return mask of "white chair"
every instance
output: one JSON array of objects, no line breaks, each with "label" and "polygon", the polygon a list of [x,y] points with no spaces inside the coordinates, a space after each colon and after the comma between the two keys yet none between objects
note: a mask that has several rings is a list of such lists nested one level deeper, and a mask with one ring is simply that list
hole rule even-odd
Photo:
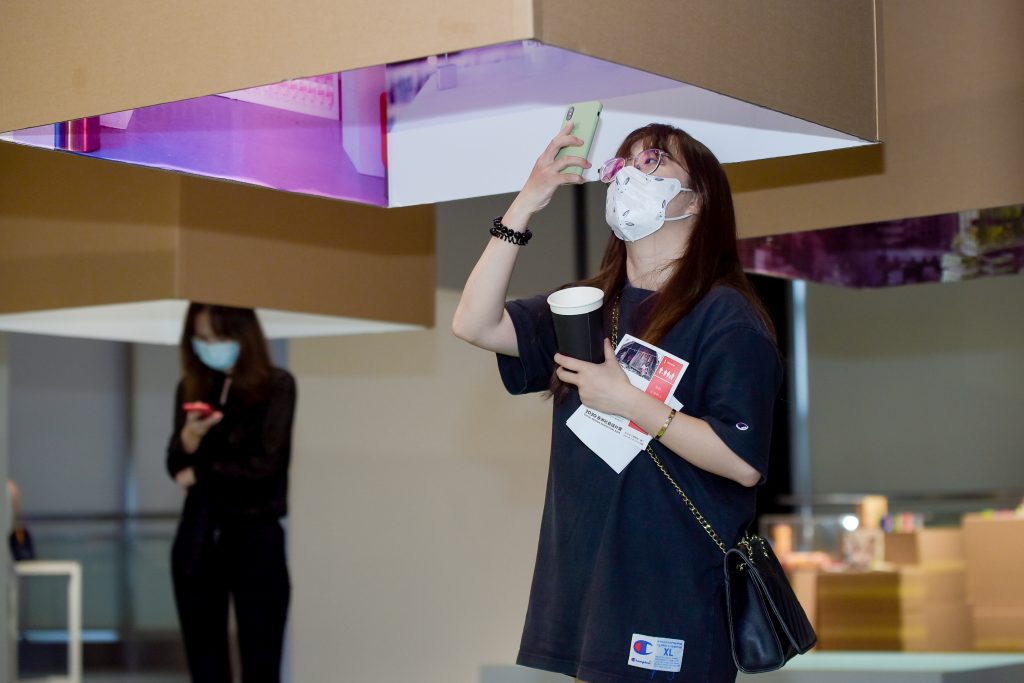
[{"label": "white chair", "polygon": [[[13,562],[16,577],[49,576],[68,576],[67,602],[68,606],[68,658],[67,675],[31,680],[49,683],[81,683],[82,677],[82,591],[81,564],[75,561],[32,561]],[[17,634],[17,619],[18,611],[16,589],[12,594],[11,615],[14,633]]]}]

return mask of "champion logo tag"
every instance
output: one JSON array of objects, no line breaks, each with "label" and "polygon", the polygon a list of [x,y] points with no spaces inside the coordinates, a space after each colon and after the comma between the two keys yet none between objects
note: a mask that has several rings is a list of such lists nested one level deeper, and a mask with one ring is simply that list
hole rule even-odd
[{"label": "champion logo tag", "polygon": [[743,422],[738,422],[735,426],[738,430],[742,431],[746,431],[749,429],[749,425]]},{"label": "champion logo tag", "polygon": [[633,634],[629,650],[628,665],[655,671],[680,672],[684,646],[684,641],[680,639],[648,636],[641,634]]}]

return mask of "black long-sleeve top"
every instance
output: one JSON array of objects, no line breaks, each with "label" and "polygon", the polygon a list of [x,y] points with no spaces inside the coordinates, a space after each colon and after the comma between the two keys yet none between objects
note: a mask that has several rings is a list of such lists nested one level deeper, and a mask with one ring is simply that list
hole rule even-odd
[{"label": "black long-sleeve top", "polygon": [[197,482],[189,488],[182,517],[207,513],[217,522],[239,522],[283,517],[287,512],[287,490],[296,389],[293,376],[283,369],[272,368],[267,398],[257,403],[247,403],[238,395],[229,391],[226,402],[222,406],[220,398],[224,375],[211,385],[211,394],[201,399],[224,413],[223,419],[206,433],[195,453],[186,453],[182,445],[180,434],[187,418],[181,406],[185,400],[183,382],[178,385],[174,407],[174,426],[167,451],[167,469],[172,478],[184,468],[193,467]]}]

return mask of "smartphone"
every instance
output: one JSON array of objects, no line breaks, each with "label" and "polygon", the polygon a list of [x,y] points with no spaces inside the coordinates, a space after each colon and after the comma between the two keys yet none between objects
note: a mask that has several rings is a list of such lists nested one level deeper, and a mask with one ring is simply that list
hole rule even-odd
[{"label": "smartphone", "polygon": [[[562,148],[556,155],[556,159],[568,156],[576,156],[588,159],[602,109],[602,104],[598,100],[573,104],[568,107],[562,126],[567,121],[573,122],[573,127],[570,133],[583,140],[583,145],[566,147]],[[579,166],[571,166],[562,170],[561,173],[582,174],[583,169]]]},{"label": "smartphone", "polygon": [[183,403],[182,408],[186,413],[193,412],[198,413],[200,418],[206,418],[213,414],[216,411],[209,404],[201,401],[197,401],[193,402]]}]

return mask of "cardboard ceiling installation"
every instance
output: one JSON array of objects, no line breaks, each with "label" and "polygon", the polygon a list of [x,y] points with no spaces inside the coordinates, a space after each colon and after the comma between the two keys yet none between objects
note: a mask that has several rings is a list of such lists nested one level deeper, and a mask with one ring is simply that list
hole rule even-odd
[{"label": "cardboard ceiling installation", "polygon": [[385,15],[372,3],[307,0],[300,7],[269,1],[214,0],[191,12],[177,4],[112,0],[102,3],[7,3],[3,8],[0,126],[7,141],[50,148],[68,148],[68,127],[53,124],[93,117],[84,145],[70,149],[101,158],[245,182],[288,191],[395,207],[518,190],[545,141],[554,136],[568,103],[600,99],[605,107],[591,159],[610,158],[626,132],[654,120],[677,124],[707,144],[725,163],[863,146],[880,140],[878,21],[875,1],[778,0],[768,3],[665,0],[630,4],[574,0],[456,0],[435,4],[394,0]]},{"label": "cardboard ceiling installation", "polygon": [[[193,4],[110,0],[100,3],[4,3],[0,9],[0,149],[5,201],[0,213],[1,292],[0,329],[174,343],[187,299],[303,314],[275,318],[271,335],[325,334],[405,328],[432,324],[434,279],[433,209],[434,202],[517,190],[571,102],[600,99],[605,107],[591,159],[608,158],[627,131],[652,121],[675,123],[702,139],[725,163],[869,145],[881,139],[879,29],[876,1],[779,0],[769,3],[661,0],[628,4],[574,0],[452,0],[439,4],[394,0],[383,14],[376,5],[344,0],[307,0],[299,6],[267,0],[215,0]],[[190,175],[227,179],[261,188],[211,183]],[[125,163],[191,174],[147,174]],[[261,187],[348,201],[336,202],[271,192]],[[68,153],[121,162],[110,165],[69,157]],[[404,214],[374,207],[405,207]]]}]

